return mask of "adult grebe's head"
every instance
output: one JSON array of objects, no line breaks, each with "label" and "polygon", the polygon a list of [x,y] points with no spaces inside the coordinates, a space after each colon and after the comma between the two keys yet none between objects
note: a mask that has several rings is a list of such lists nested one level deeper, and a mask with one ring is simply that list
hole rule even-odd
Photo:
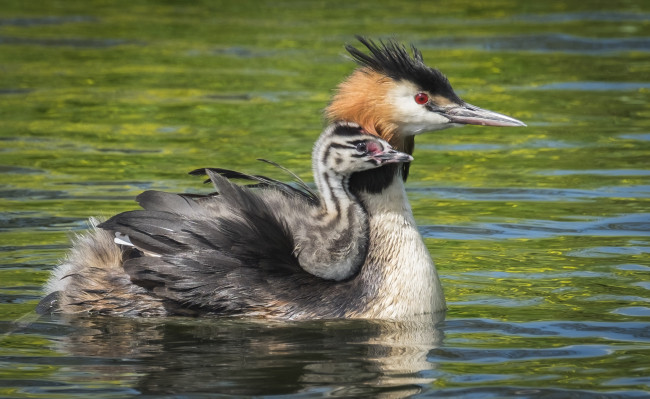
[{"label": "adult grebe's head", "polygon": [[384,139],[398,150],[411,153],[413,148],[413,136],[419,134],[467,124],[493,126],[526,126],[523,122],[499,113],[482,109],[464,102],[454,91],[448,80],[440,71],[425,64],[421,52],[412,46],[412,57],[403,45],[390,41],[376,43],[362,37],[357,38],[368,49],[369,54],[349,45],[345,47],[359,65],[358,69],[342,83],[326,111],[329,121],[343,120],[358,123],[363,129]]}]

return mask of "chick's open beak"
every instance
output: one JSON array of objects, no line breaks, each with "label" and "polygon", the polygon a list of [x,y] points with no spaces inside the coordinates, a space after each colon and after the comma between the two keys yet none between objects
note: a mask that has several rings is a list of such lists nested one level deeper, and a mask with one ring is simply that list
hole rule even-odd
[{"label": "chick's open beak", "polygon": [[382,152],[373,156],[373,158],[377,160],[380,164],[394,163],[409,162],[413,160],[413,158],[411,155],[397,151],[393,149],[387,149]]}]

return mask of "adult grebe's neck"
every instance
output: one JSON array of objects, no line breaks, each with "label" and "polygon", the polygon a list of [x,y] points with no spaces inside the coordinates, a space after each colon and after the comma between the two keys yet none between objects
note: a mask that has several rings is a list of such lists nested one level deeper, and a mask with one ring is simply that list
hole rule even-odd
[{"label": "adult grebe's neck", "polygon": [[370,242],[367,256],[358,278],[363,280],[364,287],[372,287],[371,297],[362,317],[369,317],[389,319],[404,319],[415,315],[442,311],[446,309],[443,292],[437,272],[428,250],[417,228],[405,190],[400,167],[396,167],[390,175],[384,167],[370,172],[375,172],[377,176],[370,176],[375,182],[371,188],[383,187],[382,191],[376,190],[360,191],[359,196],[369,214]]}]

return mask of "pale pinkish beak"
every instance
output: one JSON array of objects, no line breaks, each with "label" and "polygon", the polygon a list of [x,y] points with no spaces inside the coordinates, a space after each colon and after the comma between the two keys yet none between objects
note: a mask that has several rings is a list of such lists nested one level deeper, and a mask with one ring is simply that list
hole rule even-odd
[{"label": "pale pinkish beak", "polygon": [[510,126],[528,126],[524,123],[514,118],[492,111],[484,109],[465,103],[464,104],[444,109],[441,114],[449,119],[452,123],[472,125],[497,126],[501,126],[505,127]]}]

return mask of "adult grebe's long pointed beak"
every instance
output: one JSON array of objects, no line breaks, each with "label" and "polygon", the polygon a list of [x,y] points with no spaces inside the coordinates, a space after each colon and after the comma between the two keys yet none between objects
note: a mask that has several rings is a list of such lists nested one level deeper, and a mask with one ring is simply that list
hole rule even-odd
[{"label": "adult grebe's long pointed beak", "polygon": [[413,160],[413,158],[411,155],[391,149],[387,149],[380,153],[372,156],[381,164],[394,163],[409,162]]},{"label": "adult grebe's long pointed beak", "polygon": [[473,125],[496,126],[527,126],[526,124],[514,118],[492,111],[483,109],[470,104],[464,103],[465,104],[446,108],[440,113],[449,119],[451,123]]}]

